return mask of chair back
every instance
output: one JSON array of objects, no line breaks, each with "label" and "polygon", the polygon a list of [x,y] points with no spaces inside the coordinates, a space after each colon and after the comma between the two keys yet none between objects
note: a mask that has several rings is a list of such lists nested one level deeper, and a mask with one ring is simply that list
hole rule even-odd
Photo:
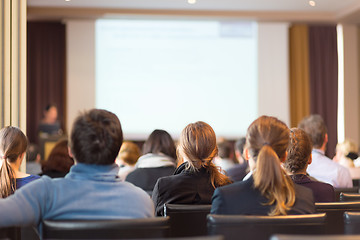
[{"label": "chair back", "polygon": [[211,235],[223,235],[226,239],[235,239],[250,240],[256,239],[257,240],[267,240],[274,234],[324,234],[324,226],[326,214],[291,215],[285,216],[258,216],[236,215],[219,215],[209,214],[207,219],[208,221],[208,233]]},{"label": "chair back", "polygon": [[334,188],[335,194],[335,200],[336,202],[340,201],[340,194],[343,193],[359,193],[359,187],[354,187],[350,188]]},{"label": "chair back", "polygon": [[19,240],[21,239],[21,228],[19,227],[7,227],[3,228],[0,228],[0,239],[4,239]]},{"label": "chair back", "polygon": [[42,233],[43,239],[118,239],[151,238],[164,238],[169,236],[169,218],[157,217],[153,218],[131,219],[107,220],[43,220],[43,229]]},{"label": "chair back", "polygon": [[356,240],[360,239],[360,235],[284,235],[280,234],[282,235],[275,235],[270,238],[270,240]]},{"label": "chair back", "polygon": [[211,205],[197,205],[173,204],[164,204],[164,216],[170,217],[170,233],[171,237],[201,236],[207,235],[207,221],[206,216],[210,213]]},{"label": "chair back", "polygon": [[351,202],[360,201],[360,194],[358,193],[345,193],[341,192],[340,195],[340,202]]},{"label": "chair back", "polygon": [[360,212],[345,212],[344,215],[344,228],[345,234],[360,234]]},{"label": "chair back", "polygon": [[351,211],[353,212],[360,211],[360,202],[331,202],[329,203],[315,203],[316,209],[318,213],[326,213],[327,215],[325,226],[326,235],[327,234],[344,234],[344,219],[343,215],[345,211]]}]

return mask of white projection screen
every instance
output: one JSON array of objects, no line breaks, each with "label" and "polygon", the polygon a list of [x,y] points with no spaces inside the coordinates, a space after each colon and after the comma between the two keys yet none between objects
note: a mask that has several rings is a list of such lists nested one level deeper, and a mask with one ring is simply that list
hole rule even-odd
[{"label": "white projection screen", "polygon": [[96,21],[96,107],[106,109],[116,113],[122,123],[125,139],[132,140],[145,139],[155,129],[163,129],[169,132],[174,138],[178,137],[184,127],[191,122],[204,121],[210,124],[214,129],[218,137],[234,139],[244,135],[248,126],[257,116],[258,107],[257,84],[257,49],[256,22],[251,22],[196,20],[104,20]]}]

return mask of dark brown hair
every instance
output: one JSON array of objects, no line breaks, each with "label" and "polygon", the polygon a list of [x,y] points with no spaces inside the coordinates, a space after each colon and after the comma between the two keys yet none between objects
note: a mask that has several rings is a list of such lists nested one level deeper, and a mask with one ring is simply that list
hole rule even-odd
[{"label": "dark brown hair", "polygon": [[292,128],[290,132],[290,143],[287,152],[287,158],[284,164],[285,167],[288,172],[295,173],[305,170],[306,167],[312,151],[312,145],[311,140],[307,133],[303,130],[298,128]]},{"label": "dark brown hair", "polygon": [[52,170],[65,173],[69,172],[72,165],[74,165],[74,160],[69,156],[68,149],[68,140],[60,140],[54,147],[50,153],[50,154],[47,160],[42,165],[42,171],[44,172],[48,171],[52,171]]},{"label": "dark brown hair", "polygon": [[210,172],[211,182],[214,188],[220,186],[225,185],[231,183],[231,180],[226,176],[222,174],[212,161],[217,154],[218,150],[216,142],[216,136],[214,131],[211,126],[204,122],[199,121],[199,122],[192,123],[186,126],[182,132],[180,137],[178,149],[179,158],[183,158],[186,157],[189,161],[188,168],[194,171],[196,171],[203,167],[207,169]]},{"label": "dark brown hair", "polygon": [[14,170],[11,168],[10,163],[14,163],[18,159],[20,155],[26,152],[28,142],[26,137],[20,129],[16,127],[9,126],[0,130],[0,151],[2,155],[0,159],[2,162],[0,170],[0,198],[4,198],[12,194],[16,189],[16,180]]},{"label": "dark brown hair", "polygon": [[256,162],[256,169],[253,174],[255,188],[259,189],[262,195],[269,200],[268,204],[270,205],[275,204],[275,206],[268,215],[286,215],[288,210],[292,207],[295,201],[295,192],[292,180],[289,177],[281,166],[280,158],[284,157],[289,143],[289,129],[283,122],[274,117],[262,116],[257,119],[249,126],[246,137],[246,148],[254,161]]},{"label": "dark brown hair", "polygon": [[175,160],[176,158],[176,149],[175,144],[172,138],[169,133],[164,130],[155,129],[150,135],[146,141],[143,146],[143,154],[152,153],[156,154],[161,153],[165,154],[165,155],[169,156]]},{"label": "dark brown hair", "polygon": [[88,164],[109,165],[114,163],[123,141],[123,135],[120,122],[116,115],[108,111],[99,109],[92,109],[81,114],[75,120],[71,134],[71,140],[70,145],[72,153],[76,161]]}]

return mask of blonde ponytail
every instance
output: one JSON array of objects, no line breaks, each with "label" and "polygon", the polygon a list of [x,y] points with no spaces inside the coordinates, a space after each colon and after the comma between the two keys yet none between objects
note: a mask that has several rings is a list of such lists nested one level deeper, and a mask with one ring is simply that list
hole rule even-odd
[{"label": "blonde ponytail", "polygon": [[268,145],[264,145],[261,149],[257,158],[256,166],[256,170],[253,175],[255,187],[260,191],[262,195],[269,199],[268,205],[275,205],[274,209],[268,215],[286,215],[288,210],[294,205],[295,201],[295,192],[292,180],[288,177],[286,173],[281,166],[280,160],[275,151]]},{"label": "blonde ponytail", "polygon": [[16,178],[15,173],[10,164],[16,162],[20,155],[26,152],[27,146],[27,138],[20,129],[16,127],[9,126],[1,129],[0,132],[0,151],[3,155],[0,159],[2,162],[0,168],[0,198],[4,198],[12,194],[16,189]]},{"label": "blonde ponytail", "polygon": [[5,198],[12,194],[15,191],[16,187],[16,181],[15,174],[9,163],[8,164],[7,159],[2,159],[2,163],[0,169],[0,198]]},{"label": "blonde ponytail", "polygon": [[254,183],[254,187],[259,190],[261,194],[269,200],[267,205],[274,205],[274,207],[269,213],[269,215],[286,215],[288,210],[295,204],[295,195],[294,184],[281,165],[280,158],[285,156],[289,141],[289,135],[290,131],[286,124],[276,118],[267,116],[261,116],[250,125],[247,132],[246,141],[246,149],[248,149],[250,155],[256,163],[255,169],[253,175]]},{"label": "blonde ponytail", "polygon": [[210,174],[210,179],[211,183],[214,188],[225,185],[231,183],[231,181],[226,175],[222,174],[217,166],[212,162],[218,152],[216,141],[216,136],[214,131],[211,126],[204,122],[199,121],[199,122],[189,124],[184,129],[181,134],[179,143],[177,151],[180,160],[186,157],[188,161],[187,168],[193,171],[197,171],[201,168],[205,168]]}]

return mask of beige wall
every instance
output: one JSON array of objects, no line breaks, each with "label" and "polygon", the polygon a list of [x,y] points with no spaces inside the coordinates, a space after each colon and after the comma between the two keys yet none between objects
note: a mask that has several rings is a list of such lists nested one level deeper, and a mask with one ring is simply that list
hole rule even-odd
[{"label": "beige wall", "polygon": [[271,115],[277,117],[289,125],[290,123],[290,112],[289,89],[289,50],[288,37],[289,23],[258,23],[258,86],[259,102],[258,111],[259,115]]},{"label": "beige wall", "polygon": [[360,131],[359,124],[359,112],[360,114],[359,103],[359,59],[358,55],[359,51],[358,44],[359,43],[358,36],[358,27],[354,25],[349,25],[343,24],[344,55],[344,128],[344,135],[345,139],[351,139],[359,145],[359,135]]},{"label": "beige wall", "polygon": [[67,71],[67,123],[69,134],[71,131],[72,123],[76,117],[81,111],[93,108],[95,107],[95,24],[94,20],[66,20],[67,51],[66,53],[67,59],[66,63]]}]

